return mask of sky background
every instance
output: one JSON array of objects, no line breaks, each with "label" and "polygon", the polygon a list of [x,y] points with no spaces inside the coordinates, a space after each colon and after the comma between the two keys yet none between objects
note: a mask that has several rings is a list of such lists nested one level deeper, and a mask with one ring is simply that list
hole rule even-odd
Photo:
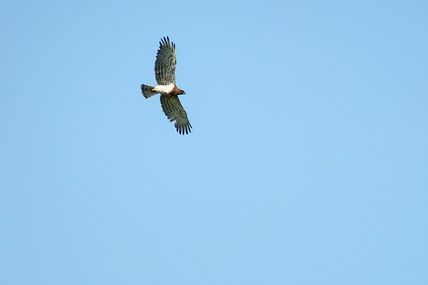
[{"label": "sky background", "polygon": [[[157,285],[170,284],[428,284],[428,1],[89,1],[0,1],[0,285],[144,284]],[[162,113],[158,97],[147,99],[140,95],[140,83],[155,84],[153,67],[159,40],[167,35],[177,44],[177,82],[188,94],[180,98],[193,126],[192,135],[180,136]]]}]

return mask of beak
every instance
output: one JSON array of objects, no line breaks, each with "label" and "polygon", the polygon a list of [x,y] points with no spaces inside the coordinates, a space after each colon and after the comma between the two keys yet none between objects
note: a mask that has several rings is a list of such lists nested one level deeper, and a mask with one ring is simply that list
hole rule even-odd
[{"label": "beak", "polygon": [[186,94],[184,90],[181,90],[181,94],[184,95]]}]

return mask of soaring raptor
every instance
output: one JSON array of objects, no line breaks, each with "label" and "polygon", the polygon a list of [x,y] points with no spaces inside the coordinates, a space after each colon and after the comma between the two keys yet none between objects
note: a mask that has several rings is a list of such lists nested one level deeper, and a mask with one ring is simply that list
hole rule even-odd
[{"label": "soaring raptor", "polygon": [[186,93],[178,87],[175,82],[176,56],[175,45],[167,36],[160,40],[160,46],[156,58],[154,70],[157,83],[156,87],[142,84],[141,87],[142,92],[145,98],[148,98],[159,93],[160,93],[160,100],[163,111],[167,117],[171,122],[175,121],[175,127],[178,133],[182,134],[186,134],[190,133],[192,127],[188,119],[187,114],[180,102],[178,96]]}]

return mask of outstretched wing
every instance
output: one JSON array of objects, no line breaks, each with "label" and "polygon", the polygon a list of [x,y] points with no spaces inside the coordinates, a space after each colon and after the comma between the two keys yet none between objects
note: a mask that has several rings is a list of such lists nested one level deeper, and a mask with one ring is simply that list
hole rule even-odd
[{"label": "outstretched wing", "polygon": [[175,44],[171,41],[170,41],[168,37],[164,38],[160,42],[160,46],[156,56],[155,67],[155,73],[157,84],[162,85],[167,85],[175,82],[176,55],[175,50]]},{"label": "outstretched wing", "polygon": [[181,134],[187,134],[191,132],[192,127],[188,119],[187,114],[180,102],[178,96],[174,95],[161,95],[160,97],[162,108],[165,114],[170,121],[175,121],[175,127],[177,131]]}]

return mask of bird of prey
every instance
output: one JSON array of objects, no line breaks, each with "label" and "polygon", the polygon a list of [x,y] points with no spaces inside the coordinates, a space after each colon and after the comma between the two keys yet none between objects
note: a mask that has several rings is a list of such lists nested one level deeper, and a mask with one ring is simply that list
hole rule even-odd
[{"label": "bird of prey", "polygon": [[160,40],[160,45],[157,53],[154,70],[157,83],[155,87],[143,84],[141,86],[141,91],[145,98],[148,98],[159,93],[162,108],[164,113],[171,122],[175,121],[175,128],[179,134],[186,134],[190,133],[192,127],[188,119],[187,114],[180,102],[178,95],[185,95],[185,91],[178,88],[175,82],[176,56],[175,44],[167,37]]}]

